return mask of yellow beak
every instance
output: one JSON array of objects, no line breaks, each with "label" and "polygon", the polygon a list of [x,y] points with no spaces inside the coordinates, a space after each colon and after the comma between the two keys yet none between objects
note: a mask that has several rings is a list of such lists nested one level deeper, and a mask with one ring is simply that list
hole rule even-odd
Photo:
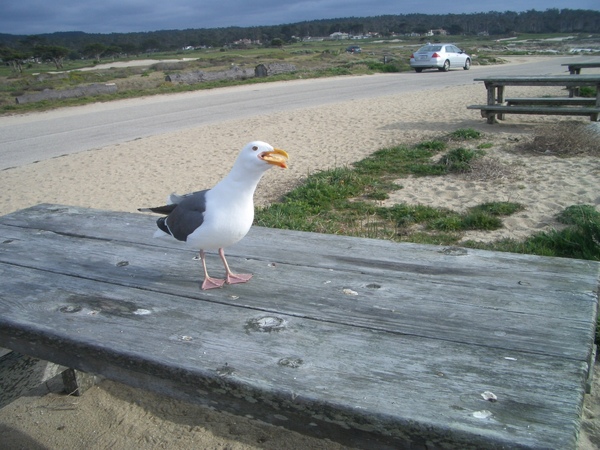
[{"label": "yellow beak", "polygon": [[276,165],[283,168],[287,168],[287,160],[290,156],[283,150],[279,149],[275,149],[272,151],[263,152],[260,156],[260,158],[269,164]]}]

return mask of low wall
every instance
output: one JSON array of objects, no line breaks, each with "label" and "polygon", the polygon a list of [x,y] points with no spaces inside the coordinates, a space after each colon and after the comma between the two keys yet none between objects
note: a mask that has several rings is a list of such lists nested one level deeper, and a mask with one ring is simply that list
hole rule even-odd
[{"label": "low wall", "polygon": [[86,86],[80,86],[70,89],[60,90],[46,89],[40,92],[19,96],[15,98],[17,104],[22,104],[47,100],[71,98],[90,96],[117,93],[117,86],[113,83],[108,84],[94,84]]},{"label": "low wall", "polygon": [[295,65],[284,63],[273,63],[271,64],[260,64],[253,69],[241,68],[236,66],[226,71],[208,72],[199,70],[197,71],[170,74],[165,77],[165,81],[169,82],[193,84],[210,81],[245,79],[256,77],[265,77],[279,74],[292,72],[297,70]]}]

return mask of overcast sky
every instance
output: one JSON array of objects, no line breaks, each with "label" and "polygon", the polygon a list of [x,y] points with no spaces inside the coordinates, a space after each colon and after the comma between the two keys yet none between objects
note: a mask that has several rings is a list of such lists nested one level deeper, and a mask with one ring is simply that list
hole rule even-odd
[{"label": "overcast sky", "polygon": [[82,31],[90,33],[130,32],[198,28],[213,28],[235,26],[242,27],[293,23],[307,20],[417,13],[432,14],[455,14],[497,11],[522,11],[531,10],[544,11],[550,8],[586,9],[600,10],[599,0],[506,0],[502,1],[480,0],[403,0],[263,0],[101,0],[97,1],[73,0],[1,0],[0,5],[0,33],[25,35],[69,31]]}]

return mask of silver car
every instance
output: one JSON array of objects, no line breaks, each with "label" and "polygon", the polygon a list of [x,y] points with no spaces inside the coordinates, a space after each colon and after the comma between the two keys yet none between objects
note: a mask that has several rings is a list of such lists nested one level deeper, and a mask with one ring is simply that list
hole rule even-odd
[{"label": "silver car", "polygon": [[417,72],[421,72],[425,69],[429,69],[436,68],[441,71],[447,72],[452,68],[457,68],[461,67],[465,70],[469,70],[471,65],[471,59],[469,55],[459,48],[452,44],[427,44],[412,54],[410,58],[410,66]]}]

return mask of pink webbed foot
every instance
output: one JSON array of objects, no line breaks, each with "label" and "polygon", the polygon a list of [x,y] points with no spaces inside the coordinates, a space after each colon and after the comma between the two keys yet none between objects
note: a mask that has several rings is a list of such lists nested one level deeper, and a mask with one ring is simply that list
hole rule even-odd
[{"label": "pink webbed foot", "polygon": [[210,289],[221,288],[225,284],[225,280],[213,278],[209,276],[207,270],[204,250],[200,250],[199,255],[199,259],[201,260],[203,269],[204,276],[204,280],[201,286],[201,290],[206,290]]},{"label": "pink webbed foot", "polygon": [[225,284],[225,280],[213,278],[211,277],[206,277],[201,286],[202,291],[203,290],[207,290],[211,289],[220,288]]},{"label": "pink webbed foot", "polygon": [[227,284],[233,284],[244,283],[248,281],[252,278],[252,274],[235,274],[231,273],[226,275],[226,280],[225,280]]},{"label": "pink webbed foot", "polygon": [[248,281],[252,278],[252,274],[236,274],[232,273],[227,262],[225,257],[223,248],[219,248],[219,254],[223,263],[226,273],[226,277],[225,281],[229,284],[233,284],[244,283]]}]

